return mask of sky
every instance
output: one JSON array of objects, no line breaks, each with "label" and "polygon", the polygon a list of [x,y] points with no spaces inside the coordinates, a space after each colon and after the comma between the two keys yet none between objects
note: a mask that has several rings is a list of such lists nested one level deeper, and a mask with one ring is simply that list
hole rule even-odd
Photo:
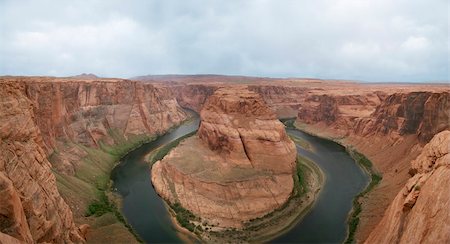
[{"label": "sky", "polygon": [[155,74],[217,74],[274,77],[304,77],[389,82],[449,81],[449,0],[316,0],[312,1],[292,0],[118,0],[0,0],[0,75],[34,75],[69,76],[84,73],[93,73],[99,76],[127,78],[140,75]]}]

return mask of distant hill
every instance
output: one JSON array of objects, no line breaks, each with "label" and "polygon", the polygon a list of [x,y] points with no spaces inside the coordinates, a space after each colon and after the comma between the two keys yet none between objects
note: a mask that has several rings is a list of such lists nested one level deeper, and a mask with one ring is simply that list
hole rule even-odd
[{"label": "distant hill", "polygon": [[219,82],[232,82],[236,83],[245,82],[250,82],[272,80],[276,78],[262,77],[241,76],[227,75],[205,74],[189,75],[179,75],[169,74],[167,75],[152,75],[138,76],[130,78],[132,80],[137,80],[147,82],[206,82],[212,82],[210,81]]},{"label": "distant hill", "polygon": [[88,79],[96,79],[101,77],[95,76],[97,75],[91,73],[87,74],[85,73],[83,73],[79,75],[71,76],[70,78]]}]

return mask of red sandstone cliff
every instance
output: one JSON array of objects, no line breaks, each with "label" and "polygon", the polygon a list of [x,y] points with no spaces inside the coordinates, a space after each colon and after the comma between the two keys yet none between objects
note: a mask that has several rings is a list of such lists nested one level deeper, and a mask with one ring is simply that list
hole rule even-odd
[{"label": "red sandstone cliff", "polygon": [[0,90],[0,211],[0,243],[11,243],[17,241],[29,243],[36,242],[58,243],[83,242],[80,232],[73,222],[72,213],[68,206],[57,191],[55,177],[52,173],[51,166],[47,158],[39,129],[35,123],[36,118],[33,112],[32,102],[23,93],[25,88],[23,84],[13,83],[1,83]]},{"label": "red sandstone cliff", "polygon": [[[365,102],[357,104],[354,97],[348,97],[344,100],[339,96],[323,95],[315,99],[317,102],[303,104],[299,110],[297,122],[304,129],[316,134],[337,139],[342,143],[350,145],[367,156],[374,164],[375,168],[383,174],[383,181],[371,193],[362,200],[363,210],[361,214],[360,229],[356,236],[358,241],[363,241],[383,216],[384,212],[402,186],[407,181],[410,162],[421,152],[422,145],[428,141],[432,136],[441,131],[450,128],[449,117],[450,106],[448,102],[449,92],[419,92],[397,93],[386,96],[380,93],[376,94],[381,100],[379,105],[372,107],[373,112],[369,113],[370,109]],[[353,104],[350,111],[342,102]],[[367,109],[362,108],[365,103]]]},{"label": "red sandstone cliff", "polygon": [[181,122],[187,118],[186,114],[177,103],[169,89],[162,87],[157,88],[150,84],[144,84],[134,81],[113,79],[99,80],[89,80],[46,78],[12,78],[7,81],[24,84],[26,96],[33,102],[33,112],[35,116],[35,121],[42,135],[43,145],[48,155],[57,150],[63,155],[56,160],[52,161],[56,170],[65,174],[73,175],[81,158],[87,154],[75,148],[66,148],[68,142],[89,147],[98,147],[100,143],[109,144],[118,144],[115,140],[117,136],[125,138],[135,135],[145,134],[150,135],[161,134],[171,127]]},{"label": "red sandstone cliff", "polygon": [[424,147],[421,153],[412,163],[412,170],[415,174],[408,180],[406,184],[397,195],[390,206],[387,210],[383,218],[364,243],[450,243],[450,131],[446,130],[434,136],[432,140]]},{"label": "red sandstone cliff", "polygon": [[[88,148],[98,148],[102,145],[115,145],[140,134],[148,136],[162,133],[186,119],[187,115],[180,107],[169,89],[133,81],[116,79],[93,79],[34,77],[3,77],[0,81],[1,96],[0,125],[1,150],[0,163],[0,214],[5,217],[0,220],[0,240],[7,242],[17,239],[28,243],[35,242],[83,242],[80,232],[73,222],[72,211],[82,224],[86,205],[90,201],[96,198],[95,185],[98,172],[105,173],[114,165],[86,165],[94,161],[82,159],[88,155]],[[74,185],[59,184],[59,193],[55,176],[52,171],[60,178],[65,174]],[[93,167],[96,171],[88,172],[92,177],[86,179],[86,172],[78,174],[81,166],[85,172]],[[82,200],[76,193],[81,189],[85,190]],[[47,159],[51,155],[51,164]],[[70,204],[71,210],[66,203]]]},{"label": "red sandstone cliff", "polygon": [[242,88],[221,88],[209,97],[201,112],[201,125],[197,134],[181,143],[179,147],[173,150],[161,161],[154,164],[152,168],[152,181],[156,190],[163,198],[172,203],[178,202],[184,207],[211,224],[222,227],[241,227],[244,222],[264,215],[280,207],[286,202],[293,190],[293,173],[296,156],[295,144],[289,139],[282,124],[277,120],[275,115],[266,105],[259,95]]},{"label": "red sandstone cliff", "polygon": [[152,85],[133,81],[123,80],[49,80],[41,81],[25,80],[27,96],[34,102],[36,116],[40,118],[37,123],[43,135],[45,144],[51,148],[56,147],[56,139],[65,139],[81,143],[87,146],[96,146],[98,142],[108,135],[108,130],[115,129],[122,135],[139,134],[147,133],[152,134],[162,133],[170,127],[180,122],[186,118],[186,114],[181,110],[169,89],[161,87],[157,88]]}]

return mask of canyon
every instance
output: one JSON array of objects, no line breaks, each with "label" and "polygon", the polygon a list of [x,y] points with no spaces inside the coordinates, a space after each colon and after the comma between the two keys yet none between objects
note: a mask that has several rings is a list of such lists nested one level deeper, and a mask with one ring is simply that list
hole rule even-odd
[{"label": "canyon", "polygon": [[[278,206],[289,196],[291,182],[287,176],[293,172],[291,164],[295,159],[289,152],[292,147],[275,118],[296,118],[295,126],[303,131],[333,140],[366,156],[383,178],[370,192],[357,200],[362,205],[355,239],[357,243],[402,242],[449,242],[448,204],[449,180],[448,136],[450,111],[448,84],[383,84],[311,79],[286,79],[210,76],[154,76],[138,77],[133,80],[100,78],[88,75],[74,78],[39,77],[0,77],[0,136],[1,140],[0,175],[0,242],[76,242],[114,240],[121,242],[136,241],[121,221],[111,214],[86,216],[90,203],[99,199],[99,194],[108,188],[110,171],[119,159],[130,150],[186,120],[190,115],[182,108],[188,108],[200,113],[203,121],[197,135],[182,142],[180,147],[193,145],[211,154],[195,155],[215,159],[222,168],[229,164],[244,169],[257,165],[260,169],[273,171],[283,188],[276,185],[267,187],[271,190],[278,190],[276,197],[267,197],[270,190],[253,197],[267,200],[267,205],[250,205],[251,200],[242,199],[242,212],[215,211],[220,207],[199,208],[186,198],[195,193],[193,186],[204,186],[196,197],[207,195],[214,187],[183,174],[187,170],[194,172],[195,168],[181,169],[167,163],[180,157],[177,147],[153,169],[152,175],[167,173],[180,180],[176,192],[183,206],[195,213],[209,215],[214,222],[230,227],[239,227],[238,223],[261,215]],[[239,90],[243,84],[251,91],[242,95],[258,104],[262,101],[271,109],[255,109],[250,105],[242,106],[272,127],[258,131],[248,128],[241,131],[233,127],[233,121],[248,123],[247,118],[235,118],[227,113],[237,113],[240,106],[238,100],[222,107],[214,92],[227,96],[222,89],[229,86]],[[162,181],[163,177],[153,177],[161,195],[169,200],[174,197]],[[278,155],[277,165],[267,164],[274,159],[256,145],[270,145]],[[182,185],[188,190],[184,195],[179,193]],[[266,184],[263,175],[258,175],[261,184]],[[228,201],[237,195],[230,191]],[[112,220],[103,225],[106,215]],[[220,212],[216,220],[211,212]],[[219,155],[230,155],[228,161]]]},{"label": "canyon", "polygon": [[112,224],[93,228],[88,233],[86,225],[96,226],[95,218],[85,216],[90,203],[97,200],[101,192],[109,183],[109,173],[118,159],[127,151],[178,124],[189,116],[179,106],[169,90],[133,81],[116,79],[88,79],[35,77],[31,78],[19,77],[6,77],[1,79],[1,147],[2,216],[1,237],[24,242],[84,242],[86,234],[95,235],[97,228],[100,233],[115,231],[110,237],[120,242],[135,240],[126,228],[112,215]]}]

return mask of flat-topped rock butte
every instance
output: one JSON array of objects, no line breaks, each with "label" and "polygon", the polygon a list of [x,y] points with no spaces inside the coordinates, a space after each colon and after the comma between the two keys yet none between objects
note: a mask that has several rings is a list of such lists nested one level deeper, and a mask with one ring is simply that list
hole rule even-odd
[{"label": "flat-topped rock butte", "polygon": [[197,135],[185,140],[162,160],[154,164],[152,168],[152,182],[157,192],[166,200],[172,204],[177,202],[210,224],[222,227],[241,227],[244,222],[260,217],[282,206],[289,198],[293,190],[293,178],[296,156],[295,146],[286,133],[283,124],[277,120],[276,116],[267,106],[258,93],[251,92],[244,87],[220,88],[208,99],[200,114],[201,122]]}]

